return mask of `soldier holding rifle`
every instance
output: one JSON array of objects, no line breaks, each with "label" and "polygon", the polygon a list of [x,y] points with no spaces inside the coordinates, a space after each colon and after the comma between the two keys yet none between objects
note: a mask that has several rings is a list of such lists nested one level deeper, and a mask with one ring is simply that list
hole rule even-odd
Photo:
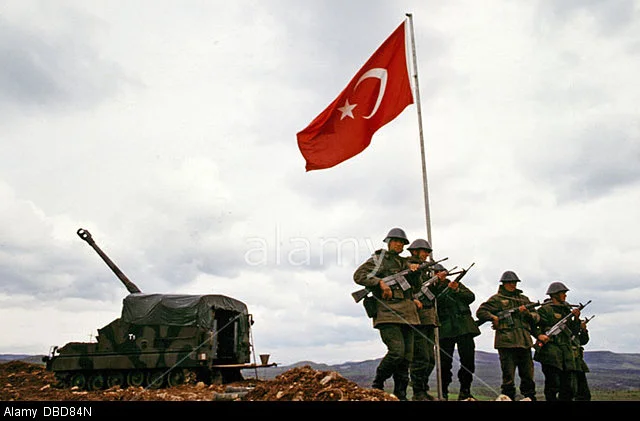
[{"label": "soldier holding rifle", "polygon": [[[526,399],[535,401],[534,365],[531,353],[532,340],[539,317],[532,307],[530,299],[517,288],[517,284],[520,280],[514,271],[506,271],[501,275],[499,291],[478,307],[476,314],[479,325],[488,320],[492,322],[492,327],[495,331],[494,342],[494,348],[498,350],[502,375],[501,393],[515,401],[516,389],[515,377],[517,368],[520,379],[520,391]],[[509,316],[500,318],[501,313]],[[509,312],[513,309],[518,309],[514,312]]]},{"label": "soldier holding rifle", "polygon": [[[424,300],[421,307],[418,312],[420,323],[415,326],[414,339],[414,356],[410,368],[410,375],[413,392],[413,401],[433,401],[437,399],[429,394],[429,378],[436,364],[435,353],[435,328],[437,325],[437,313],[433,301],[428,300]],[[428,241],[423,239],[417,239],[412,242],[408,249],[411,254],[409,258],[409,262],[416,263],[424,263],[433,251]],[[417,289],[432,276],[431,271],[423,271],[420,275]],[[442,277],[446,276],[446,272],[442,272]]]},{"label": "soldier holding rifle", "polygon": [[[372,387],[377,389],[384,390],[384,382],[392,376],[394,383],[394,393],[399,400],[407,400],[406,393],[409,382],[409,366],[413,356],[414,331],[412,326],[419,324],[418,307],[419,301],[413,299],[413,292],[411,288],[405,289],[389,286],[381,279],[393,275],[410,267],[406,259],[400,255],[409,241],[404,231],[399,228],[392,228],[384,240],[388,246],[387,250],[382,249],[378,250],[365,262],[356,269],[353,276],[356,283],[371,289],[373,296],[373,311],[368,310],[368,314],[373,318],[373,327],[378,329],[382,340],[387,348],[387,352],[378,365]],[[417,268],[419,264],[412,264],[413,268]]]},{"label": "soldier holding rifle", "polygon": [[590,341],[587,324],[594,316],[590,318],[586,318],[580,321],[580,330],[573,335],[573,342],[574,355],[577,359],[576,384],[576,394],[574,400],[579,401],[591,401],[591,394],[586,375],[587,372],[589,372],[589,368],[584,359],[584,346]]},{"label": "soldier holding rifle", "polygon": [[459,281],[473,264],[468,269],[464,270],[454,279],[450,280],[446,277],[448,273],[442,265],[437,264],[432,267],[435,274],[444,273],[435,284],[433,291],[436,297],[439,326],[439,356],[441,364],[442,399],[448,401],[448,388],[453,378],[452,368],[454,351],[457,346],[460,363],[460,367],[457,374],[460,385],[458,400],[476,400],[471,393],[471,385],[475,368],[475,337],[479,335],[480,331],[476,325],[469,306],[475,299],[475,294]]},{"label": "soldier holding rifle", "polygon": [[569,290],[562,282],[554,282],[549,285],[546,294],[550,296],[549,300],[545,301],[538,311],[540,319],[538,325],[541,332],[538,336],[538,340],[535,346],[534,360],[540,362],[545,379],[544,392],[546,401],[574,401],[576,390],[575,372],[579,369],[579,362],[575,357],[572,345],[572,335],[580,329],[580,308],[574,308],[566,302],[566,297]]}]

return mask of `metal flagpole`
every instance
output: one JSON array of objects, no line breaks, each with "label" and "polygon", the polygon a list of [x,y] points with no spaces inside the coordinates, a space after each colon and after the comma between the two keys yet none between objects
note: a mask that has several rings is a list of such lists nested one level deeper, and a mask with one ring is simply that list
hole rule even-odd
[{"label": "metal flagpole", "polygon": [[[418,80],[417,62],[414,31],[412,13],[405,13],[409,21],[412,53],[413,69],[413,74],[415,90],[414,91],[416,102],[418,118],[420,146],[422,165],[423,186],[425,209],[425,213],[427,232],[427,237],[430,245],[433,247],[431,232],[431,227],[427,177],[425,151],[423,133],[419,84]],[[437,325],[434,329],[435,355],[438,399],[442,399],[441,366],[440,358],[439,335],[439,330]],[[434,300],[435,309],[437,314],[437,301]],[[430,259],[433,260],[432,254]]]}]

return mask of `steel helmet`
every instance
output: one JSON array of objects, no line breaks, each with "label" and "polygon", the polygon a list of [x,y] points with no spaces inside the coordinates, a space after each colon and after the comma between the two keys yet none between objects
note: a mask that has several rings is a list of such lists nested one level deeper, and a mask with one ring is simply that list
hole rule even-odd
[{"label": "steel helmet", "polygon": [[512,271],[505,271],[502,275],[500,281],[501,282],[520,282],[520,281],[517,275]]},{"label": "steel helmet", "polygon": [[433,272],[437,272],[446,271],[446,268],[442,265],[438,263],[437,263],[432,266],[432,268]]},{"label": "steel helmet", "polygon": [[408,248],[408,250],[421,249],[425,249],[429,252],[433,251],[428,241],[423,239],[415,239]]},{"label": "steel helmet", "polygon": [[401,240],[405,245],[410,243],[407,237],[405,231],[400,228],[392,228],[389,232],[384,240],[385,243],[388,243],[392,238]]},{"label": "steel helmet", "polygon": [[563,284],[564,283],[557,281],[559,282],[552,282],[549,286],[547,290],[546,294],[549,295],[560,292],[565,292],[570,290]]}]

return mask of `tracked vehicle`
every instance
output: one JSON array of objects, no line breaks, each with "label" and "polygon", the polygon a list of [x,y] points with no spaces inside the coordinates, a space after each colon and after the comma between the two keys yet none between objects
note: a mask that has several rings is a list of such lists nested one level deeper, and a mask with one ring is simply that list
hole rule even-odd
[{"label": "tracked vehicle", "polygon": [[253,351],[251,329],[254,320],[242,301],[222,295],[145,294],[132,282],[124,274],[96,244],[88,231],[81,228],[76,233],[94,249],[113,271],[130,293],[124,298],[121,316],[98,330],[97,342],[70,342],[61,347],[53,346],[47,356],[43,357],[47,370],[54,372],[59,386],[95,390],[116,386],[126,386],[157,388],[182,384],[189,378],[208,384],[232,382],[243,379],[241,369],[276,366],[268,361],[268,356],[261,355],[260,364],[250,362]]}]

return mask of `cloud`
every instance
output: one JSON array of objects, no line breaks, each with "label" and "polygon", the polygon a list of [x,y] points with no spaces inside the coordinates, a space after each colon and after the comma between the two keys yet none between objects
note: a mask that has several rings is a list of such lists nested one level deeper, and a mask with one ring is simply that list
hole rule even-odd
[{"label": "cloud", "polygon": [[[64,23],[57,28],[45,27],[35,18],[22,21],[14,21],[7,17],[0,17],[0,88],[0,105],[6,111],[17,107],[28,109],[33,107],[46,108],[50,110],[93,106],[115,95],[123,84],[127,84],[131,82],[116,63],[101,58],[91,43],[92,34],[88,31],[89,26],[75,26],[73,31]],[[56,14],[57,19],[68,19],[69,25],[74,17],[80,20],[92,19],[85,15],[74,15],[67,17]]]},{"label": "cloud", "polygon": [[539,10],[541,15],[554,20],[557,25],[567,25],[576,20],[590,20],[596,23],[601,34],[607,36],[611,36],[616,35],[619,30],[628,26],[635,22],[633,17],[638,15],[637,4],[631,0],[616,0],[612,1],[600,0],[581,1],[579,0],[571,0],[560,2],[556,2],[552,0],[545,0],[540,3]]}]

